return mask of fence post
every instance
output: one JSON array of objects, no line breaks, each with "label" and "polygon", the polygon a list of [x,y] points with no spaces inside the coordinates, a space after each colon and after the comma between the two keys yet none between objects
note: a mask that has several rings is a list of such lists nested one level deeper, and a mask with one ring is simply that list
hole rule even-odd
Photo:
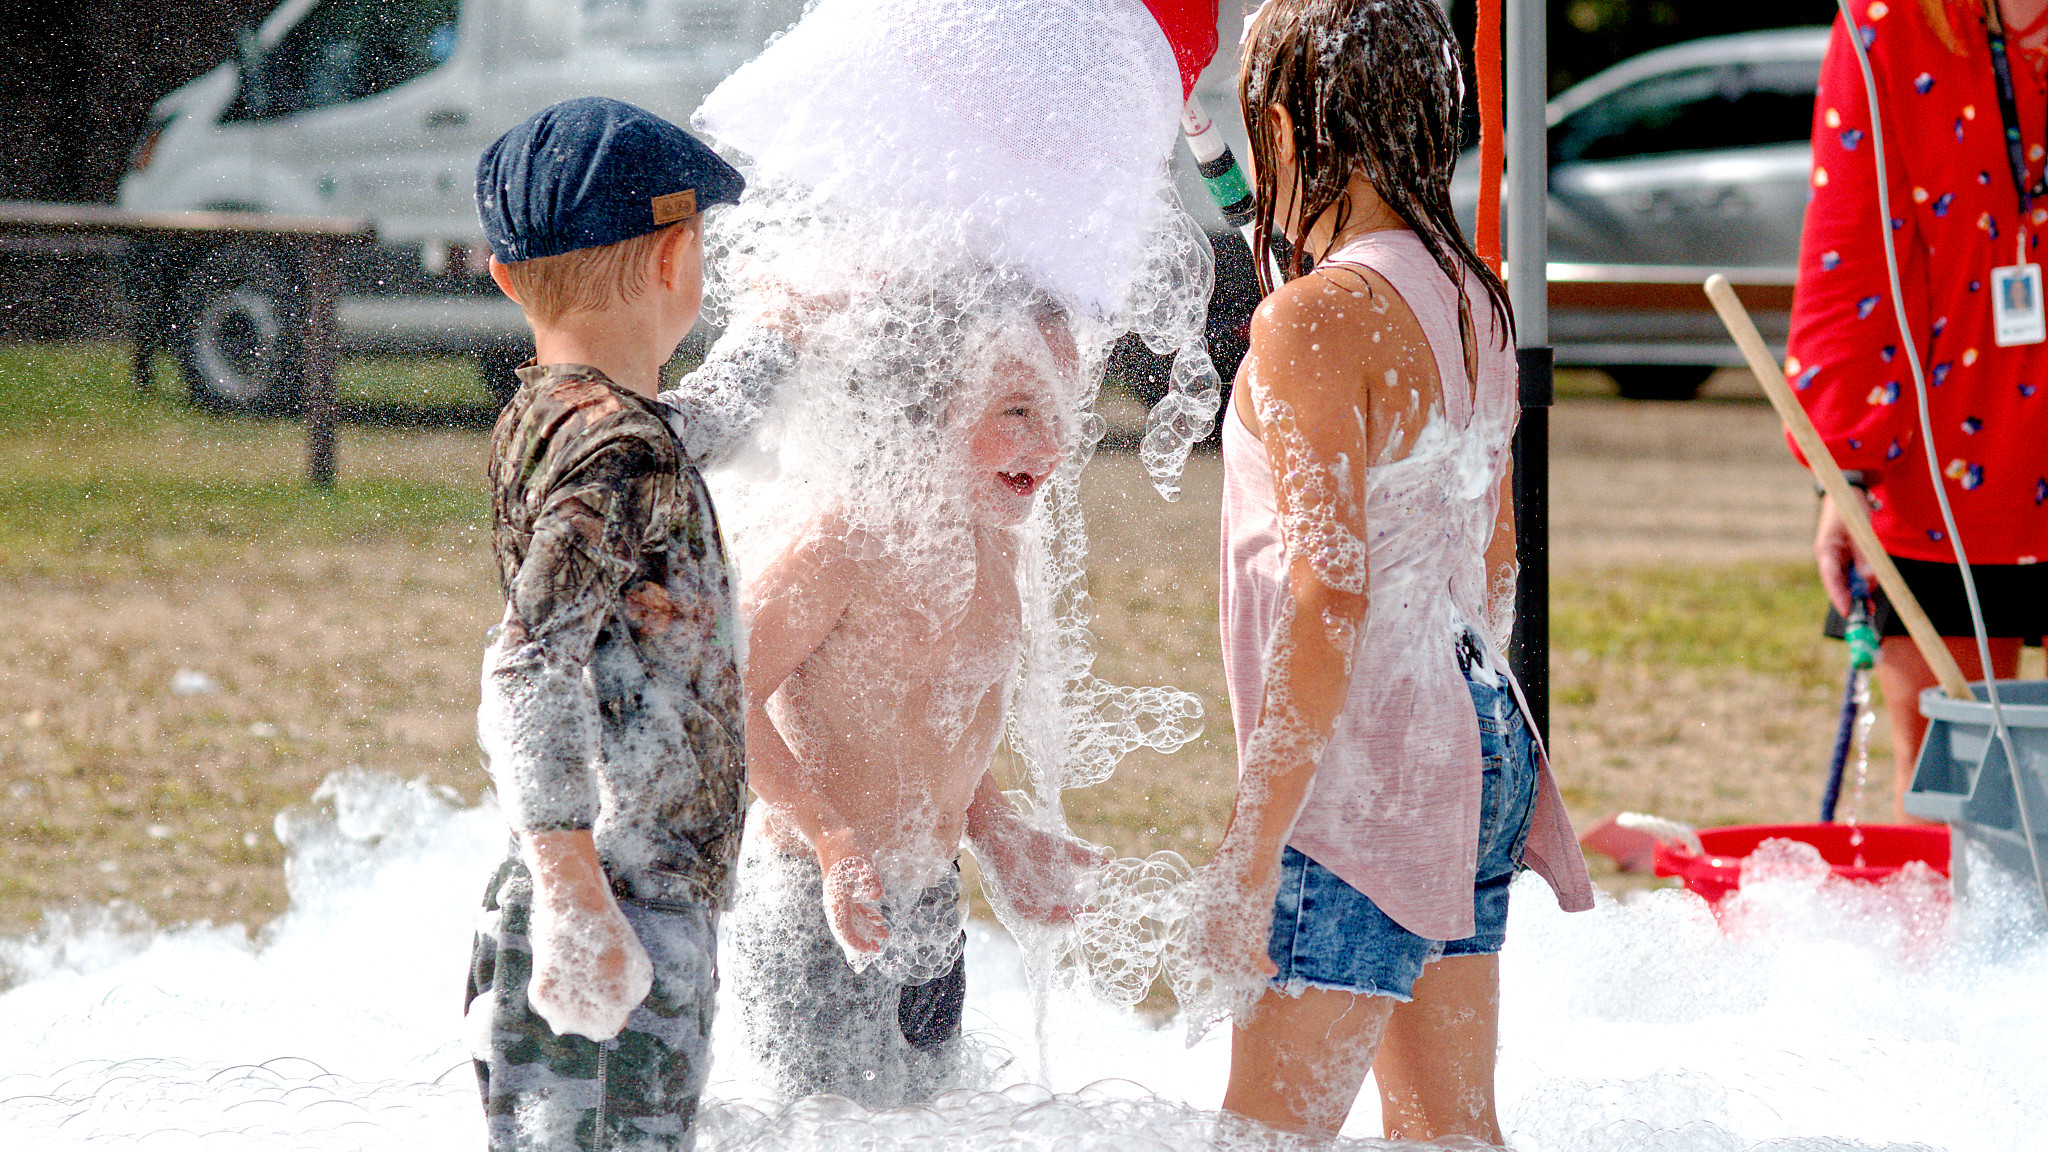
[{"label": "fence post", "polygon": [[332,488],[336,471],[337,412],[335,394],[336,347],[337,257],[335,241],[315,236],[302,243],[307,295],[303,364],[305,374],[303,396],[306,416],[308,481],[315,488]]}]

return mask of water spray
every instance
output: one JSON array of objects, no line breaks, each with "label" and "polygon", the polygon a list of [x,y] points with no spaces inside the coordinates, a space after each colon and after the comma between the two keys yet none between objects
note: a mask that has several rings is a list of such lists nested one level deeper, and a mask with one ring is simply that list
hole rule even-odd
[{"label": "water spray", "polygon": [[[1197,96],[1190,96],[1186,102],[1181,123],[1183,139],[1197,163],[1197,169],[1212,200],[1227,223],[1239,231],[1251,251],[1256,252],[1255,197],[1247,174]],[[1276,254],[1286,249],[1284,238],[1275,233],[1269,255],[1275,284],[1284,280]]]}]

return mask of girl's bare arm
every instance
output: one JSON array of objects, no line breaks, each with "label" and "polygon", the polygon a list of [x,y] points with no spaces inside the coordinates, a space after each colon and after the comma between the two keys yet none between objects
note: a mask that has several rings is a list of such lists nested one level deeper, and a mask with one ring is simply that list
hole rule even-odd
[{"label": "girl's bare arm", "polygon": [[1350,693],[1352,655],[1370,605],[1365,476],[1367,462],[1404,455],[1439,398],[1431,356],[1411,312],[1378,276],[1305,276],[1271,295],[1253,318],[1252,349],[1240,378],[1249,386],[1270,467],[1288,560],[1286,595],[1265,659],[1264,693],[1256,726],[1246,742],[1237,801],[1216,862],[1222,883],[1207,931],[1215,970],[1271,973],[1265,938],[1281,851],[1306,800],[1319,760]]},{"label": "girl's bare arm", "polygon": [[[1274,882],[1281,849],[1302,807],[1324,748],[1349,692],[1351,653],[1369,605],[1364,486],[1369,434],[1364,381],[1378,376],[1379,349],[1372,343],[1369,316],[1352,293],[1320,277],[1305,277],[1274,293],[1253,317],[1251,351],[1242,377],[1249,384],[1270,466],[1288,559],[1286,600],[1265,658],[1265,690],[1256,727],[1247,742],[1238,797],[1217,862],[1252,904]],[[1244,951],[1241,962],[1225,965],[1267,970],[1263,930],[1253,931],[1231,945]]]},{"label": "girl's bare arm", "polygon": [[1514,501],[1514,471],[1511,466],[1504,472],[1498,493],[1498,506],[1494,530],[1486,550],[1484,562],[1488,581],[1486,609],[1488,629],[1497,645],[1504,651],[1510,639],[1515,619],[1515,586],[1518,575],[1517,544]]}]

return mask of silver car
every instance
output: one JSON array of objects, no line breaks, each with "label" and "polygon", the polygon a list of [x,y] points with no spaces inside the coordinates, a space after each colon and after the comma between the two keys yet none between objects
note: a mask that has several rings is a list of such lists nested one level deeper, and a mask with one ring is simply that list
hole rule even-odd
[{"label": "silver car", "polygon": [[[1695,287],[1712,270],[1744,270],[1730,279],[1756,286],[1765,306],[1756,316],[1768,339],[1783,342],[1808,185],[1815,88],[1830,29],[1814,26],[1700,39],[1638,55],[1567,90],[1548,105],[1551,338],[1559,365],[1593,366],[1611,372],[1626,397],[1689,398],[1716,367],[1743,363]],[[1477,200],[1477,150],[1464,156],[1452,194],[1462,222],[1470,230]]]}]

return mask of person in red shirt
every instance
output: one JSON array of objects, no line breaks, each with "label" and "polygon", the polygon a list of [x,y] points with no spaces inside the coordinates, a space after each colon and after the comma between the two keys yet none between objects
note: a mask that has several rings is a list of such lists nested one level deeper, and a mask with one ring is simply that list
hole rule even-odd
[{"label": "person in red shirt", "polygon": [[[2015,676],[2020,648],[2048,630],[2048,513],[2048,342],[2000,346],[1994,332],[1994,270],[2040,262],[2041,235],[2048,230],[2048,0],[1895,0],[1853,0],[1854,32],[1865,44],[1878,87],[1892,219],[1880,220],[1869,103],[1848,27],[1838,18],[1819,80],[1813,131],[1812,198],[1805,218],[1786,372],[1838,464],[1861,475],[1876,532],[1968,677],[1983,676],[1961,580],[1927,465],[1911,372],[1894,310],[1881,239],[1893,238],[1909,332],[1925,370],[1934,452],[1980,594],[1996,676]],[[1885,640],[1878,672],[1894,737],[1897,819],[1926,724],[1917,698],[1936,678],[1882,602],[1876,619]],[[1837,510],[1824,499],[1815,543],[1820,576],[1837,613],[1849,611],[1848,569],[1858,562]],[[2001,83],[1991,46],[2003,42],[2010,84]],[[2017,129],[2016,155],[2008,155],[2007,125]]]}]

